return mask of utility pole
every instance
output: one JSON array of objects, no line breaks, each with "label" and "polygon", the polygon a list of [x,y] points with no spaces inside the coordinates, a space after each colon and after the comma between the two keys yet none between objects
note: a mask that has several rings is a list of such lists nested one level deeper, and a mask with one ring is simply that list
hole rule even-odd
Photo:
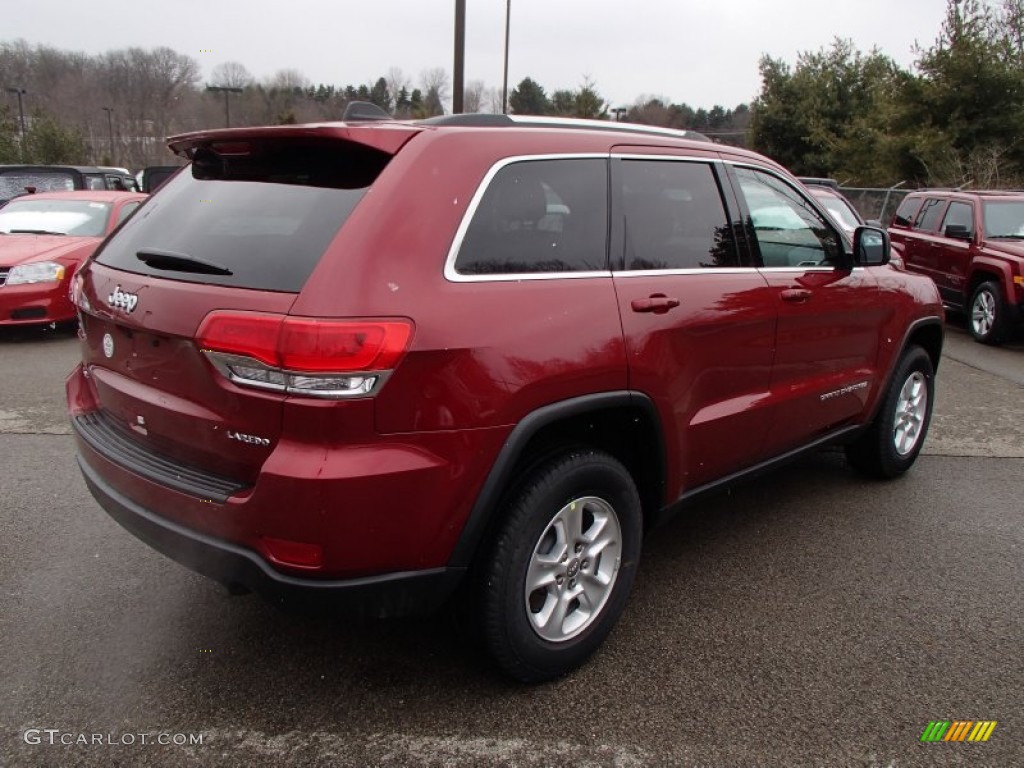
[{"label": "utility pole", "polygon": [[206,85],[206,91],[211,92],[223,92],[225,97],[225,109],[226,127],[230,127],[230,111],[229,102],[231,93],[243,93],[243,88],[238,87],[218,86]]},{"label": "utility pole", "polygon": [[17,94],[20,125],[20,136],[21,134],[20,149],[21,159],[23,163],[26,161],[26,150],[25,146],[26,136],[26,128],[23,105],[23,97],[27,92],[24,88],[18,87],[6,87],[6,92]]},{"label": "utility pole", "polygon": [[505,32],[504,61],[504,70],[502,96],[502,113],[507,115],[508,109],[508,72],[509,50],[511,0],[507,0]]},{"label": "utility pole", "polygon": [[456,0],[455,5],[454,63],[453,88],[453,114],[461,114],[464,110],[464,70],[465,48],[465,26],[466,4],[465,0]]},{"label": "utility pole", "polygon": [[112,115],[114,111],[113,108],[107,107],[100,108],[107,113],[109,138],[110,156],[111,164],[117,166],[114,145],[114,138],[112,122]]}]

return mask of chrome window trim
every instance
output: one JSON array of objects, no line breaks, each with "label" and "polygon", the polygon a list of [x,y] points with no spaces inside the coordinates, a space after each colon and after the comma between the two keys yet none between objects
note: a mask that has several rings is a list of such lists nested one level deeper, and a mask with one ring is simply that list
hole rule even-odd
[{"label": "chrome window trim", "polygon": [[[447,255],[443,274],[446,280],[453,283],[514,282],[535,280],[602,278],[612,277],[614,273],[608,270],[581,272],[508,273],[481,275],[470,275],[459,273],[455,268],[455,262],[468,228],[487,189],[495,176],[507,166],[518,162],[575,159],[592,159],[655,160],[677,162],[699,162],[711,165],[723,162],[720,157],[631,153],[614,153],[559,153],[510,156],[497,161],[488,171],[477,187],[457,230]],[[718,269],[669,270],[644,270],[642,274],[693,273],[712,273]],[[724,268],[745,273],[757,267]],[[625,275],[626,271],[614,272],[615,276]]]},{"label": "chrome window trim", "polygon": [[674,276],[705,275],[735,275],[739,274],[748,275],[757,272],[757,267],[723,267],[701,268],[661,269],[629,270],[613,271],[612,276],[616,278]]}]

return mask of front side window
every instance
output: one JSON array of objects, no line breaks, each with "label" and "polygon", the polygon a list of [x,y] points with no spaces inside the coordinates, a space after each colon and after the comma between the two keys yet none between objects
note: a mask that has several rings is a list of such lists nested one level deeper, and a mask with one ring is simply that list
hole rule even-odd
[{"label": "front side window", "polygon": [[631,270],[673,270],[739,266],[739,260],[734,238],[713,168],[708,163],[655,160],[630,160],[622,161],[622,198],[625,221],[625,267]]},{"label": "front side window", "polygon": [[127,219],[138,208],[141,203],[139,202],[130,202],[124,204],[119,211],[116,225],[119,225]]},{"label": "front side window", "polygon": [[777,177],[764,172],[746,168],[736,168],[736,174],[749,211],[748,229],[752,231],[765,267],[831,266],[839,262],[841,247],[837,233],[795,189]]},{"label": "front side window", "polygon": [[459,274],[472,275],[590,272],[607,270],[607,161],[601,158],[568,158],[514,162],[500,169],[493,177],[474,212],[456,257],[455,268]]},{"label": "front side window", "polygon": [[942,230],[944,233],[949,225],[965,226],[968,233],[973,233],[973,214],[972,207],[969,203],[955,201],[950,203],[942,224]]}]

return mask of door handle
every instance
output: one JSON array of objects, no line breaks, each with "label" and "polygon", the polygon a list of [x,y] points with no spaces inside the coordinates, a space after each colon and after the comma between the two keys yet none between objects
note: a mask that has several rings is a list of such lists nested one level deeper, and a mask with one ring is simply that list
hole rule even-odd
[{"label": "door handle", "polygon": [[812,291],[805,289],[785,289],[780,292],[780,297],[783,301],[791,303],[803,303],[809,300],[812,295]]},{"label": "door handle", "polygon": [[680,303],[679,299],[667,297],[663,294],[654,294],[647,298],[633,299],[631,302],[631,307],[634,312],[662,314],[666,313],[673,308],[678,307]]}]

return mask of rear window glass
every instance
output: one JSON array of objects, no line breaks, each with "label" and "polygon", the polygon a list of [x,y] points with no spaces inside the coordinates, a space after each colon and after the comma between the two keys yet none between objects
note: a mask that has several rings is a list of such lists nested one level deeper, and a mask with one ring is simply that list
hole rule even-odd
[{"label": "rear window glass", "polygon": [[0,200],[5,200],[26,193],[26,187],[34,187],[37,192],[68,191],[75,189],[74,178],[69,174],[56,173],[16,172],[0,172]]},{"label": "rear window glass", "polygon": [[[183,281],[285,292],[299,292],[337,232],[390,158],[376,150],[336,141],[312,144],[284,143],[233,143],[222,155],[209,149],[198,149],[192,166],[161,187],[160,193],[139,210],[97,255],[97,262],[122,270]],[[170,253],[176,258],[142,262],[139,253]],[[216,274],[202,269],[203,264],[217,265]],[[200,265],[194,270],[188,267],[190,259]]]},{"label": "rear window glass", "polygon": [[456,260],[456,271],[468,275],[599,271],[607,269],[607,162],[599,157],[527,161],[512,163],[499,170],[483,195],[466,232]]}]

